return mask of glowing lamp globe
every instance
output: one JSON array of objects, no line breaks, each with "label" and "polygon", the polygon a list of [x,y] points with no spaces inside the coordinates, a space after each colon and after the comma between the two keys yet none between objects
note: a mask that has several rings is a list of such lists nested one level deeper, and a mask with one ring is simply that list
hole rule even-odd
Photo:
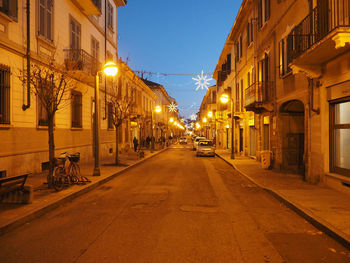
[{"label": "glowing lamp globe", "polygon": [[229,95],[227,94],[222,94],[220,98],[220,101],[225,104],[229,101]]},{"label": "glowing lamp globe", "polygon": [[209,118],[213,117],[213,112],[211,111],[209,111],[207,115]]},{"label": "glowing lamp globe", "polygon": [[173,123],[174,122],[174,118],[171,117],[169,120],[170,123]]},{"label": "glowing lamp globe", "polygon": [[113,62],[108,62],[104,65],[103,69],[104,73],[108,76],[114,76],[118,73],[118,69],[115,63]]},{"label": "glowing lamp globe", "polygon": [[207,118],[203,118],[203,123],[206,123],[207,122]]},{"label": "glowing lamp globe", "polygon": [[161,106],[156,106],[155,109],[156,112],[159,113],[162,111]]}]

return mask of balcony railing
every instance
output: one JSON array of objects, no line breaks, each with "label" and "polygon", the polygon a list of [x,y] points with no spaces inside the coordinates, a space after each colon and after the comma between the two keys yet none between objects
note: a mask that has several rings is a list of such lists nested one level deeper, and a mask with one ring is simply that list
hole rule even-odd
[{"label": "balcony railing", "polygon": [[288,37],[288,54],[290,61],[297,58],[321,40],[335,29],[343,27],[350,27],[350,0],[327,0],[320,2],[322,3],[312,10],[309,15],[304,18],[291,32]]},{"label": "balcony railing", "polygon": [[93,57],[85,51],[81,49],[66,49],[64,50],[65,54],[65,63],[67,70],[76,70],[83,71],[93,76],[95,76],[98,71],[100,70],[101,66],[97,59]]},{"label": "balcony railing", "polygon": [[255,103],[255,102],[262,103],[269,101],[271,97],[272,92],[273,82],[269,81],[264,81],[262,82],[258,82],[253,84],[246,89],[245,90],[245,107],[246,107]]}]

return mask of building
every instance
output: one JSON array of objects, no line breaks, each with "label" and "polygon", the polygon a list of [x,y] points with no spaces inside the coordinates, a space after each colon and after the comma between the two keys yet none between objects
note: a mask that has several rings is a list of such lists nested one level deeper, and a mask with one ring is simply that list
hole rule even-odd
[{"label": "building", "polygon": [[175,99],[169,96],[165,88],[160,84],[144,79],[143,78],[144,83],[150,88],[157,97],[155,101],[155,106],[160,106],[162,111],[158,112],[153,111],[154,135],[156,141],[158,141],[161,137],[168,138],[173,135],[177,134],[178,128],[174,128],[174,126],[168,121],[172,118],[179,123],[177,110],[175,111],[171,111],[168,106],[172,104],[177,106],[177,103]]},{"label": "building", "polygon": [[[288,0],[284,1],[244,0],[227,39],[215,69],[214,77],[217,81],[217,98],[223,93],[229,93],[233,106],[234,130],[234,149],[237,155],[250,156],[259,160],[262,152],[270,150],[272,157],[272,168],[279,170],[299,174],[310,183],[324,183],[349,194],[350,176],[350,94],[349,53],[350,47],[349,32],[350,24],[348,6],[350,1],[326,1]],[[226,119],[232,117],[225,114]]]},{"label": "building", "polygon": [[[209,87],[202,101],[200,108],[200,116],[202,131],[203,136],[204,136],[209,139],[212,140],[216,137],[216,131],[221,131],[219,130],[221,129],[217,129],[217,121],[221,120],[217,114],[216,107],[217,107],[216,100],[216,86],[213,86]],[[219,136],[222,135],[220,134],[222,133],[218,132]]]},{"label": "building", "polygon": [[[75,89],[64,95],[68,103],[55,114],[54,125],[56,156],[64,151],[73,152],[80,152],[82,163],[93,160],[94,91],[96,75],[106,61],[118,61],[117,9],[126,4],[126,0],[77,0],[73,1],[67,0],[58,1],[46,0],[37,1],[11,0],[2,0],[0,4],[0,139],[0,176],[21,174],[27,172],[39,172],[48,167],[48,122],[47,115],[31,88],[20,80],[21,72],[26,72],[29,65],[46,65],[48,58],[55,56],[55,63],[63,67],[75,81]],[[123,124],[119,138],[122,147],[130,146],[133,137],[150,130],[151,109],[156,96],[128,67],[125,63],[119,63],[119,76],[112,79],[100,75],[100,147],[101,158],[111,156],[115,150],[115,130],[112,126],[109,112],[108,99],[117,89],[120,95],[133,96],[136,105],[133,109],[133,115]]]}]

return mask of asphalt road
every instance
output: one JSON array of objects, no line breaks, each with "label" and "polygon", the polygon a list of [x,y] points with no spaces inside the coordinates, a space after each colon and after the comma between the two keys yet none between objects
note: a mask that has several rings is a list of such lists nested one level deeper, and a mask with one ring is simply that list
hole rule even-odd
[{"label": "asphalt road", "polygon": [[129,263],[148,262],[156,263],[177,262],[250,262],[255,263],[268,262],[329,263],[350,262],[350,254],[348,250],[318,230],[266,192],[253,184],[234,170],[219,158],[198,158],[188,145],[175,147],[149,160],[96,189],[49,213],[15,230],[0,237],[0,262],[125,262]]}]

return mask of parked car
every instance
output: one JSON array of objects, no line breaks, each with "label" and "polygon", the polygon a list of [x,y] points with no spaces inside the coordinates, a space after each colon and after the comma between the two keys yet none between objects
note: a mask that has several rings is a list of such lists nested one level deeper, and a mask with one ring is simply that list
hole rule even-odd
[{"label": "parked car", "polygon": [[200,140],[197,147],[197,151],[196,156],[215,156],[215,147],[212,141],[210,140]]},{"label": "parked car", "polygon": [[187,144],[187,137],[181,137],[179,143],[182,144]]},{"label": "parked car", "polygon": [[201,137],[199,136],[195,138],[193,145],[193,150],[196,150],[198,145],[198,142],[201,140],[206,140],[206,138],[205,137]]}]

